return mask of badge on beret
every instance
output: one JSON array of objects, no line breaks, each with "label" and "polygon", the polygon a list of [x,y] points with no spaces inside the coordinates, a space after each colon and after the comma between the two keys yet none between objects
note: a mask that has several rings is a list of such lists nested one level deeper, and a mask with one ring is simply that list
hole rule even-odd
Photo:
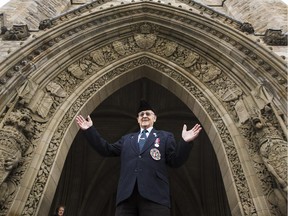
[{"label": "badge on beret", "polygon": [[152,148],[150,151],[150,153],[151,157],[155,160],[160,160],[161,158],[161,154],[159,150],[155,148]]}]

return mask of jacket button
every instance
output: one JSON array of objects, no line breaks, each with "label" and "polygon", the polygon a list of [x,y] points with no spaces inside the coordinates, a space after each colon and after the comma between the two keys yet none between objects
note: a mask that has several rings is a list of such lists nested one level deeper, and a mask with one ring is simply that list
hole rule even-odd
[{"label": "jacket button", "polygon": [[137,157],[142,158],[142,156],[140,155]]}]

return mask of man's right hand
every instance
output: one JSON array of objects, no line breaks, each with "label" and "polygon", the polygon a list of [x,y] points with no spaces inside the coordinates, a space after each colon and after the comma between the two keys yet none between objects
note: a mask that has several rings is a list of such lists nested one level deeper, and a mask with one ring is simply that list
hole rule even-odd
[{"label": "man's right hand", "polygon": [[84,130],[88,129],[89,128],[93,125],[93,123],[89,115],[88,116],[86,120],[82,115],[78,115],[77,117],[76,115],[76,122],[81,129]]}]

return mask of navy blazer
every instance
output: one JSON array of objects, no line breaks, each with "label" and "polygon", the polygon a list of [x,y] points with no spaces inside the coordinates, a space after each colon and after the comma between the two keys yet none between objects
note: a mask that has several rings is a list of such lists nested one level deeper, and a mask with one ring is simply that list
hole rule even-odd
[{"label": "navy blazer", "polygon": [[[120,156],[121,164],[120,176],[117,193],[116,205],[130,197],[137,182],[139,194],[143,197],[147,199],[166,206],[170,208],[170,190],[167,169],[167,165],[173,167],[179,167],[187,160],[193,143],[187,143],[181,138],[180,142],[176,145],[175,139],[172,133],[164,131],[152,129],[143,148],[140,153],[138,142],[138,137],[139,133],[131,133],[124,136],[119,140],[113,144],[109,144],[97,131],[94,126],[84,131],[90,144],[101,156]],[[155,150],[162,156],[158,157],[152,156],[150,152]]]}]

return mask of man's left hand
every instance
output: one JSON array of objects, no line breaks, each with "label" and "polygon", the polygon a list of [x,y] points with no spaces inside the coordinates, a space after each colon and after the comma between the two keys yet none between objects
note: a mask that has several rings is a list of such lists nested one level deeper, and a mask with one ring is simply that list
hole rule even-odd
[{"label": "man's left hand", "polygon": [[198,124],[195,125],[191,130],[187,130],[187,128],[186,124],[184,124],[182,132],[182,138],[183,138],[185,142],[189,142],[194,140],[199,134],[202,129],[202,127]]}]

